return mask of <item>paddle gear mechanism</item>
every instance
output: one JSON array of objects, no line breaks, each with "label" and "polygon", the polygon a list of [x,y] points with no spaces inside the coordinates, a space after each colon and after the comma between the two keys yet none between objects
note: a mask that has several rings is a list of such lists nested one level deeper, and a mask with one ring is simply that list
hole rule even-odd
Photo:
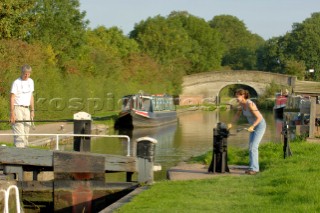
[{"label": "paddle gear mechanism", "polygon": [[217,172],[222,173],[229,172],[228,164],[227,163],[227,139],[229,136],[229,131],[227,125],[223,123],[219,122],[217,125],[217,127],[213,129],[213,151],[212,160],[210,165],[208,169],[208,172],[212,172],[213,173]]}]

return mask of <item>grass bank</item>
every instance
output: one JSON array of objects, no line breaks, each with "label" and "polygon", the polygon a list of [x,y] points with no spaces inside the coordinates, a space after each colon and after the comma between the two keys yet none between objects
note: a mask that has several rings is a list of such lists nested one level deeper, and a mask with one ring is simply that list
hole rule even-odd
[{"label": "grass bank", "polygon": [[[211,179],[186,181],[164,181],[158,182],[153,185],[147,190],[137,196],[129,203],[120,208],[115,212],[140,212],[235,212],[320,212],[320,169],[320,160],[319,156],[320,148],[320,144],[315,144],[303,142],[295,142],[291,144],[292,156],[283,160],[282,144],[268,143],[260,145],[260,159],[261,171],[258,175],[252,176],[247,175],[237,176],[216,176]],[[229,164],[247,164],[247,150],[229,149]],[[210,162],[211,153],[207,154],[191,160]]]}]

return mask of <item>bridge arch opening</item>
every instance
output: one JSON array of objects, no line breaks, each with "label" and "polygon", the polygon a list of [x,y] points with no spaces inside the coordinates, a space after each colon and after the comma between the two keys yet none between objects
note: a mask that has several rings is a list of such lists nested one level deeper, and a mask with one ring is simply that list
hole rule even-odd
[{"label": "bridge arch opening", "polygon": [[231,97],[234,97],[234,93],[235,93],[237,89],[243,89],[248,91],[250,95],[250,97],[258,97],[258,94],[256,90],[252,87],[248,85],[242,84],[230,84],[232,85],[227,85],[220,89],[219,93],[218,94],[219,96],[223,96],[227,95]]},{"label": "bridge arch opening", "polygon": [[248,91],[250,96],[250,98],[252,98],[254,99],[258,97],[258,94],[256,90],[252,87],[248,85],[244,84],[229,84],[231,85],[227,85],[220,89],[220,90],[218,93],[219,100],[220,104],[230,104],[234,105],[236,102],[234,96],[236,90],[240,89],[244,89]]}]

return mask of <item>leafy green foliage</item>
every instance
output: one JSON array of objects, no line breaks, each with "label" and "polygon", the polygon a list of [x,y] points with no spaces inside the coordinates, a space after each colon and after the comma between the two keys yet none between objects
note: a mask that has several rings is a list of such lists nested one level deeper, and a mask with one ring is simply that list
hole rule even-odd
[{"label": "leafy green foliage", "polygon": [[248,34],[245,24],[236,17],[229,15],[221,15],[213,17],[213,19],[209,21],[209,25],[213,28],[217,30],[221,36],[222,41],[225,46],[227,52],[232,49],[234,49],[243,46],[247,39],[246,37]]},{"label": "leafy green foliage", "polygon": [[306,65],[305,67],[304,61],[297,61],[287,60],[285,66],[286,74],[290,75],[297,76],[299,80],[304,80],[305,71]]},{"label": "leafy green foliage", "polygon": [[216,16],[211,20],[209,21],[209,25],[214,29],[218,31],[225,49],[224,55],[222,61],[222,65],[231,67],[233,69],[242,69],[253,70],[257,68],[256,62],[257,62],[256,52],[259,47],[264,43],[264,40],[259,36],[248,31],[244,23],[237,18],[233,16],[229,15],[219,15],[221,16]]},{"label": "leafy green foliage", "polygon": [[259,70],[266,71],[276,72],[279,73],[283,73],[283,69],[284,65],[283,66],[281,62],[285,60],[283,50],[281,50],[278,44],[279,38],[272,38],[270,39],[264,43],[264,45],[260,47],[257,51],[258,57],[257,65]]},{"label": "leafy green foliage", "polygon": [[100,27],[94,30],[88,30],[86,34],[86,45],[83,49],[82,56],[82,62],[78,68],[81,72],[91,76],[98,77],[102,77],[107,78],[113,75],[118,75],[123,68],[123,64],[122,59],[128,56],[130,53],[138,51],[137,45],[134,41],[129,39],[122,35],[122,32],[116,28],[107,29],[104,27]]},{"label": "leafy green foliage", "polygon": [[79,49],[84,43],[84,36],[86,27],[89,22],[84,20],[85,12],[80,12],[79,7],[80,7],[79,0],[36,0],[35,6],[32,10],[32,14],[36,14],[39,18],[36,25],[32,28],[29,29],[28,41],[32,42],[36,41],[40,41],[47,45],[51,45],[57,57],[59,63],[62,68],[68,69],[68,65],[64,65],[70,60],[77,58]]},{"label": "leafy green foliage", "polygon": [[301,23],[294,23],[291,32],[279,37],[273,38],[267,41],[263,47],[258,50],[258,69],[265,70],[298,76],[299,79],[307,78],[305,70],[314,69],[316,73],[311,80],[319,80],[320,61],[319,58],[320,44],[319,46],[320,38],[320,13],[313,13],[310,18],[308,18]]},{"label": "leafy green foliage", "polygon": [[300,61],[304,61],[307,69],[313,68],[314,69],[320,69],[319,53],[320,49],[320,12],[316,13],[313,13],[310,18],[308,18],[301,23],[295,23],[289,37],[288,42],[289,44],[287,50],[287,54],[293,56],[295,60]]},{"label": "leafy green foliage", "polygon": [[168,18],[169,21],[172,20],[179,22],[187,33],[190,39],[192,46],[192,52],[186,53],[186,57],[190,60],[192,66],[190,71],[187,71],[187,75],[188,74],[206,71],[216,69],[220,67],[223,51],[223,47],[219,36],[217,31],[210,28],[206,21],[200,18],[191,15],[186,12],[172,12]]},{"label": "leafy green foliage", "polygon": [[272,82],[266,89],[264,97],[269,98],[274,98],[275,94],[281,91],[285,91],[285,88],[280,88],[282,87],[278,85],[274,82]]},{"label": "leafy green foliage", "polygon": [[30,28],[34,27],[38,20],[38,15],[33,13],[32,14],[30,10],[34,7],[36,0],[21,1],[19,0],[2,0],[0,3],[0,39],[24,39],[28,35]]},{"label": "leafy green foliage", "polygon": [[161,62],[163,62],[182,57],[183,58],[185,52],[191,51],[191,45],[187,34],[179,23],[175,22],[169,21],[165,18],[161,16],[157,16],[153,18],[149,18],[145,21],[141,21],[140,23],[135,25],[135,29],[130,33],[130,37],[136,40],[139,44],[142,51],[148,54]]},{"label": "leafy green foliage", "polygon": [[244,69],[249,70],[255,70],[256,68],[256,56],[255,52],[250,49],[246,47],[238,47],[240,48],[232,49],[230,50],[229,54],[226,54],[223,59],[222,65],[231,67],[232,69],[236,70],[240,70]]},{"label": "leafy green foliage", "polygon": [[86,36],[87,42],[87,43],[90,47],[95,48],[105,49],[109,51],[109,54],[113,52],[122,58],[127,56],[134,52],[139,52],[138,44],[134,40],[127,38],[129,37],[124,36],[122,31],[115,27],[110,28],[108,29],[103,26],[100,26],[95,29],[91,30],[91,29],[87,30]]},{"label": "leafy green foliage", "polygon": [[191,15],[186,12],[173,12],[166,18],[161,16],[157,16],[153,18],[149,18],[145,21],[141,21],[130,34],[130,37],[136,40],[139,44],[142,51],[150,55],[161,63],[166,64],[174,62],[179,62],[181,67],[182,65],[188,74],[206,71],[209,70],[219,68],[222,55],[222,47],[217,32],[209,27],[205,20],[199,18]]}]

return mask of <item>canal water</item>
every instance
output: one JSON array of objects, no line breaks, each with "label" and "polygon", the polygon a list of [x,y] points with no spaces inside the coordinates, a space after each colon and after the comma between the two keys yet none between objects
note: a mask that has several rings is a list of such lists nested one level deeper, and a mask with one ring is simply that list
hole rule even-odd
[{"label": "canal water", "polygon": [[[231,110],[225,111],[191,111],[180,113],[178,115],[178,122],[175,124],[165,126],[157,128],[136,129],[131,132],[121,132],[120,134],[128,134],[131,138],[131,142],[133,145],[135,140],[141,137],[148,136],[154,138],[159,142],[156,145],[156,152],[155,161],[162,166],[162,171],[155,172],[155,180],[161,180],[166,179],[166,170],[174,166],[178,163],[187,160],[191,157],[200,155],[213,149],[213,128],[215,128],[218,122],[229,123],[233,118],[235,111]],[[127,142],[124,140],[114,139],[110,140],[96,140],[92,141],[92,151],[97,153],[114,154],[121,154],[126,155],[127,151]],[[272,111],[261,111],[267,123],[267,127],[266,132],[261,143],[268,142],[272,142],[281,143],[281,131],[282,125],[281,120],[275,119]],[[233,146],[242,148],[246,148],[248,145],[248,141],[249,133],[246,131],[236,132],[237,128],[248,127],[247,121],[244,118],[240,120],[238,125],[234,125],[230,132],[234,134],[228,138],[228,146]],[[119,134],[118,132],[110,132],[107,134]]]}]

